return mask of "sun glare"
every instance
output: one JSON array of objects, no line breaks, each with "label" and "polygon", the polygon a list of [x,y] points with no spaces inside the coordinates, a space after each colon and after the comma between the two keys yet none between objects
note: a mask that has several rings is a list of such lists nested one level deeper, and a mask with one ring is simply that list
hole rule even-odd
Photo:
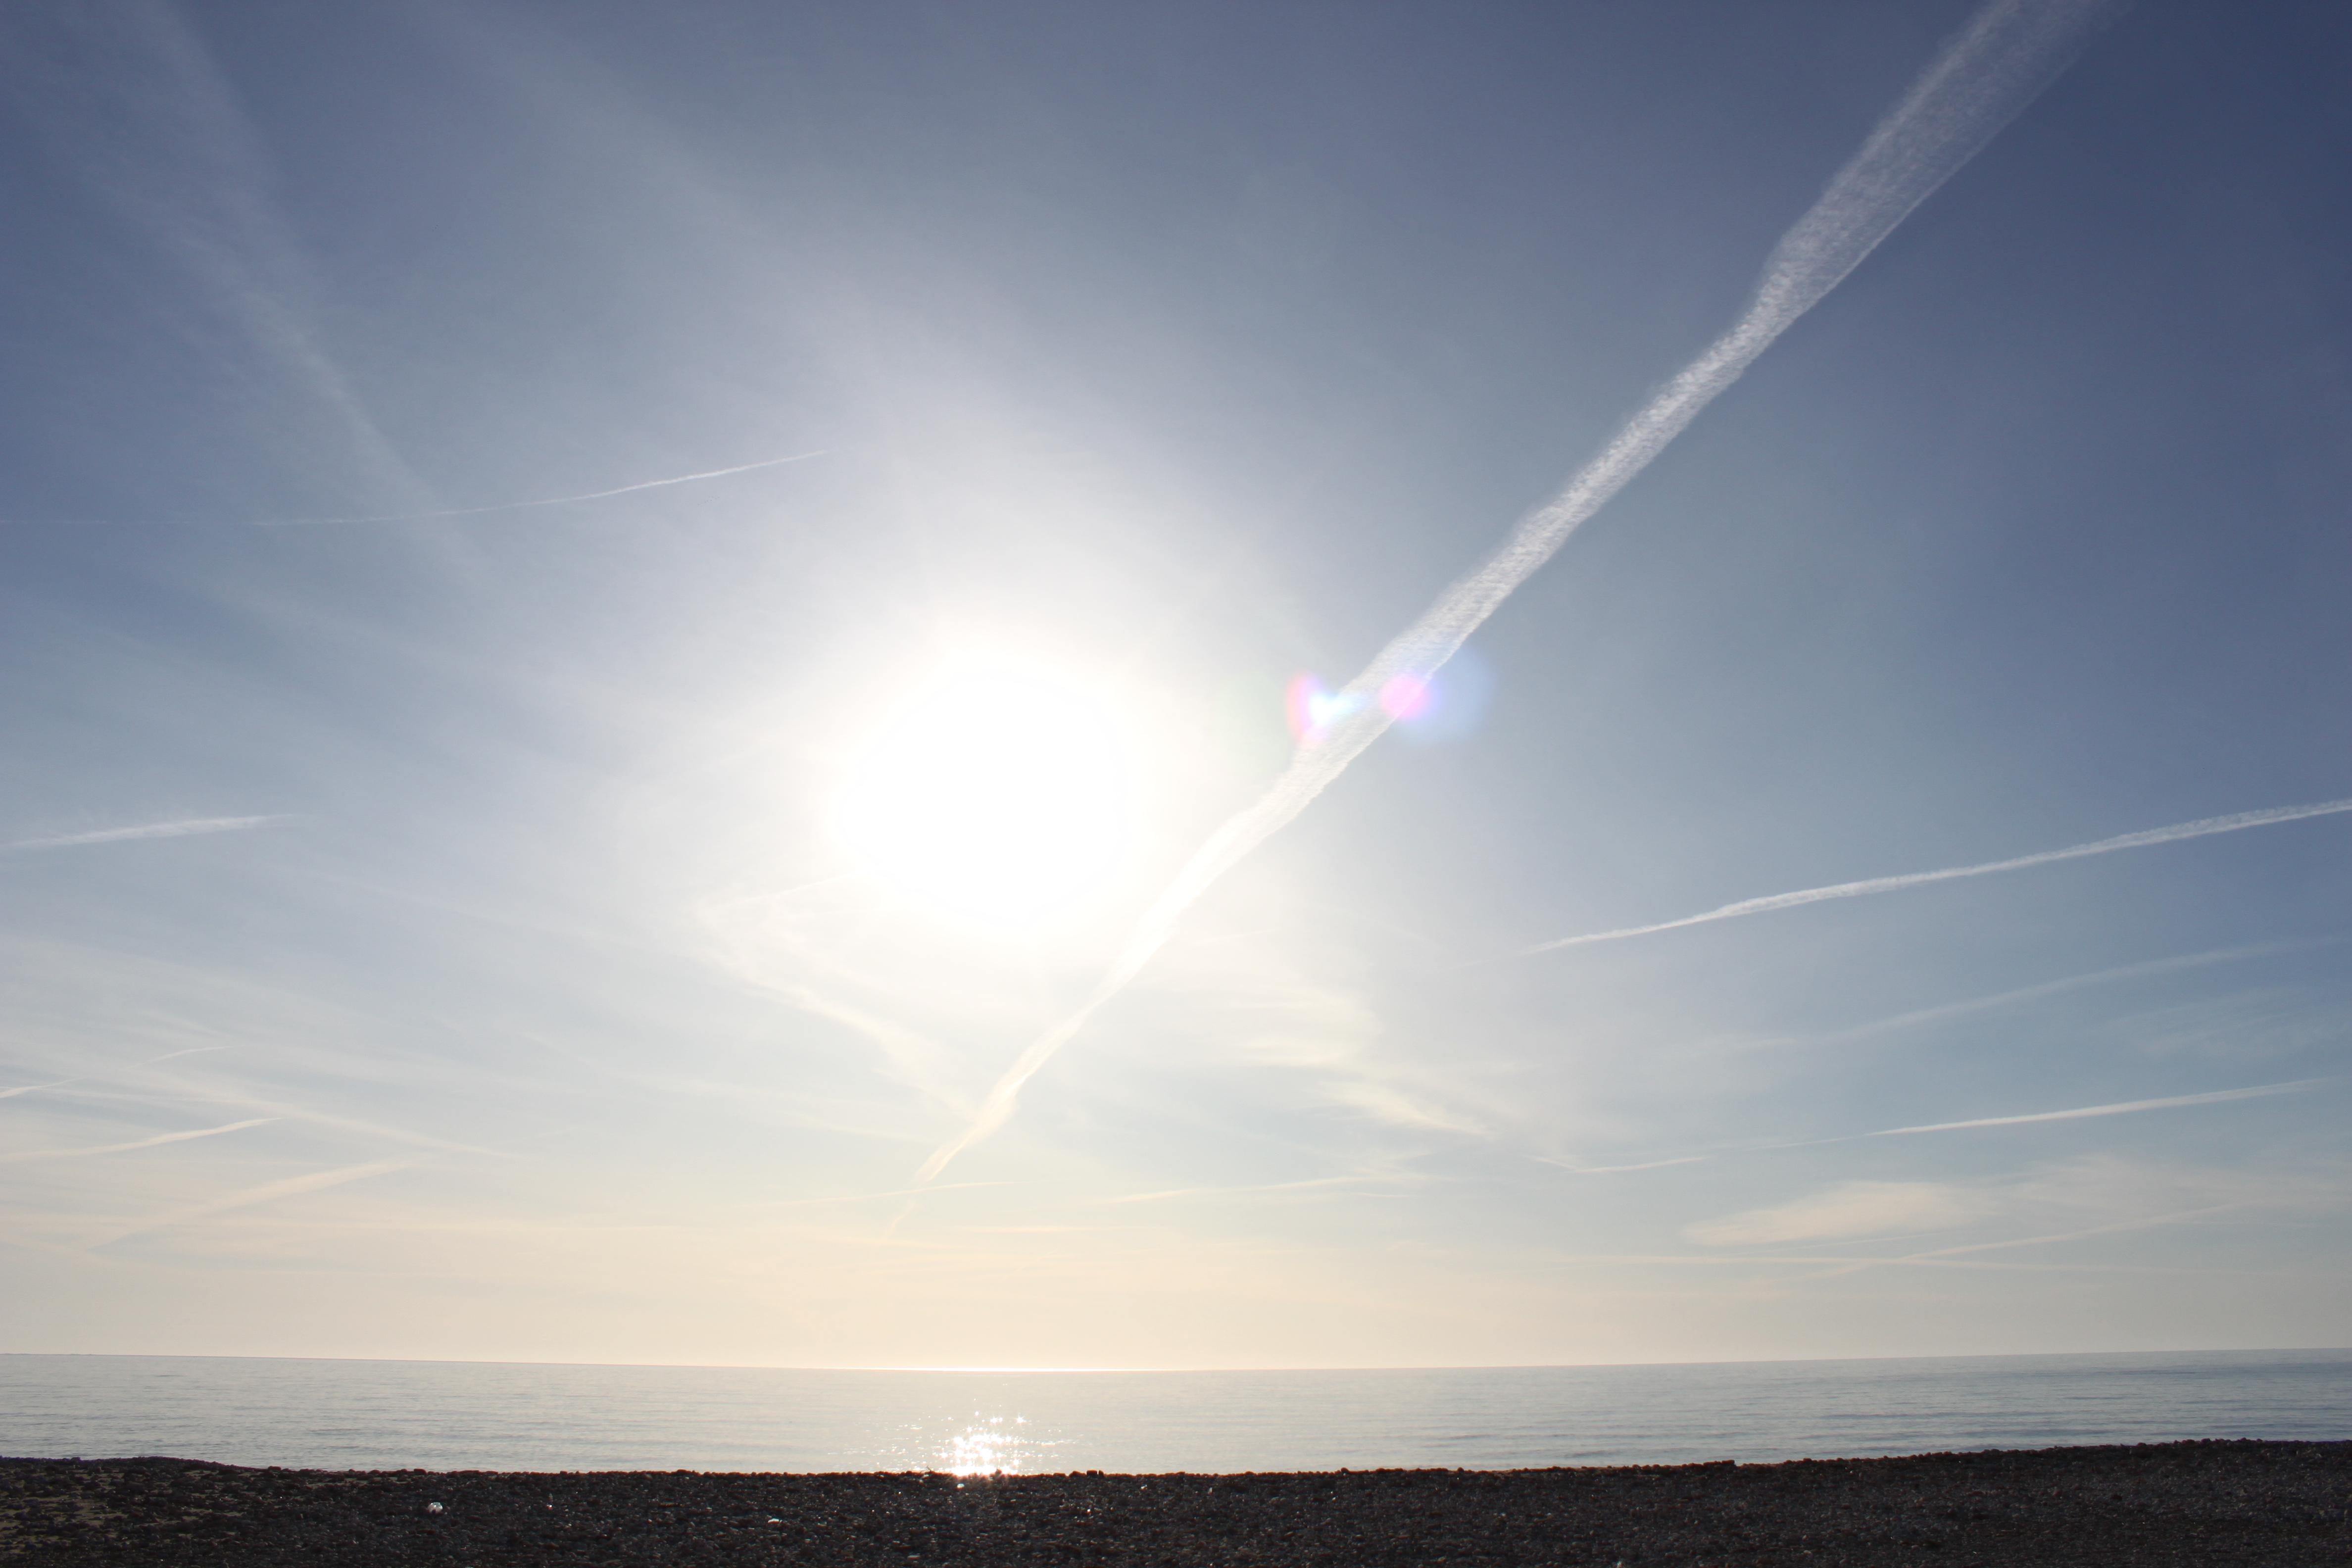
[{"label": "sun glare", "polygon": [[1072,908],[1108,880],[1128,847],[1133,826],[1133,780],[1129,733],[1114,706],[1100,693],[1049,669],[1006,659],[963,658],[939,669],[880,725],[852,768],[835,814],[839,837],[867,869],[938,911],[997,926],[1034,926]]}]

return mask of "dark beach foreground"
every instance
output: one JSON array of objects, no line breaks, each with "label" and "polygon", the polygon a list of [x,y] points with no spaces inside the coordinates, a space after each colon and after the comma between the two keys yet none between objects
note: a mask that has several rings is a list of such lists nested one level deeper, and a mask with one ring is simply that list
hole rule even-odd
[{"label": "dark beach foreground", "polygon": [[2352,1444],[2239,1441],[1769,1464],[1491,1471],[1401,1470],[1212,1476],[1079,1474],[986,1479],[916,1474],[351,1472],[245,1468],[174,1459],[0,1460],[0,1562],[47,1564],[625,1564],[1161,1565],[1541,1564],[2074,1565],[2352,1564]]}]

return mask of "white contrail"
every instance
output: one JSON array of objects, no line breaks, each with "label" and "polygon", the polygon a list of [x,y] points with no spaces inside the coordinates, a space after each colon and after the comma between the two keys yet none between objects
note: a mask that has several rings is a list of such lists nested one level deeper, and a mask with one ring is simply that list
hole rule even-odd
[{"label": "white contrail", "polygon": [[[663,478],[589,492],[454,509],[383,514],[249,520],[239,520],[227,525],[248,527],[298,527],[425,521],[576,504],[784,466],[827,455],[826,450],[819,449],[715,469]],[[49,526],[199,526],[193,520],[54,520]]]},{"label": "white contrail", "polygon": [[0,851],[37,850],[136,840],[163,838],[246,830],[279,819],[273,816],[184,819],[15,841],[0,845]]},{"label": "white contrail", "polygon": [[1705,912],[1671,921],[1558,939],[1526,950],[1527,954],[1634,937],[1839,899],[1873,895],[1942,881],[1980,876],[2307,818],[2352,811],[2352,797],[2307,805],[2270,808],[2191,821],[1992,862],[1904,874],[1791,891],[1739,901]]},{"label": "white contrail", "polygon": [[2112,1116],[2169,1109],[2209,1105],[2288,1093],[2341,1081],[2333,1078],[2321,1078],[2268,1085],[2034,1113],[2019,1114],[1889,1129],[1862,1135],[1865,1137],[1884,1137]]},{"label": "white contrail", "polygon": [[1296,816],[1378,738],[1392,721],[1378,699],[1391,680],[1425,680],[1583,523],[1640,472],[1794,321],[1838,284],[1916,206],[1972,156],[2055,76],[2094,28],[2125,9],[2128,0],[1992,0],[1943,51],[1774,249],[1744,313],[1729,330],[1653,395],[1552,500],[1523,519],[1486,563],[1449,588],[1423,616],[1391,642],[1339,697],[1340,717],[1305,744],[1263,798],[1217,828],[1142,917],[1107,973],[1075,1012],[1027,1047],[990,1092],[972,1123],[924,1163],[917,1184],[931,1181],[958,1152],[1003,1124],[1026,1080],[1136,975],[1167,941],[1180,917],[1226,871]]}]

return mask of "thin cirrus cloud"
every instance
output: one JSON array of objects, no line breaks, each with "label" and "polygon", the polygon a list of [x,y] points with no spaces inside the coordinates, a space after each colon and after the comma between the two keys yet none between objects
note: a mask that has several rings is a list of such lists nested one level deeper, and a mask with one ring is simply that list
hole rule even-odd
[{"label": "thin cirrus cloud", "polygon": [[160,839],[248,830],[282,819],[277,816],[262,816],[190,818],[18,840],[0,845],[0,851],[29,851],[151,839]]},{"label": "thin cirrus cloud", "polygon": [[1676,920],[1556,939],[1522,951],[1524,955],[1636,937],[1836,900],[1874,895],[1949,880],[1990,875],[2084,858],[2352,811],[2352,797],[2312,804],[2263,809],[2190,821],[1996,861],[1897,875],[1802,889],[1747,900]]},{"label": "thin cirrus cloud", "polygon": [[1848,276],[1913,210],[1976,154],[2062,70],[2094,30],[2127,9],[2127,0],[1992,0],[1943,51],[1774,248],[1746,310],[1734,324],[1635,412],[1611,441],[1548,502],[1523,519],[1485,563],[1453,585],[1339,695],[1331,724],[1306,742],[1265,795],[1215,830],[1144,913],[1104,977],[1073,1012],[1030,1045],[993,1086],[970,1125],[933,1152],[918,1172],[917,1185],[929,1184],[961,1152],[1010,1119],[1023,1086],[1154,957],[1191,906],[1229,870],[1305,810],[1392,721],[1382,696],[1393,681],[1423,682],[1592,516],[1651,463],[1783,332]]}]

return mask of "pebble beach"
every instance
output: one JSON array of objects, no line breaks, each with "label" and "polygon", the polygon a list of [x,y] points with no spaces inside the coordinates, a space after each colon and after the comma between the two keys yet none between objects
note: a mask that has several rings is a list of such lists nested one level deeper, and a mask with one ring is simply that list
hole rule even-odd
[{"label": "pebble beach", "polygon": [[2232,1441],[1760,1464],[1477,1471],[1424,1469],[1215,1475],[716,1474],[695,1472],[331,1471],[232,1467],[171,1458],[0,1460],[0,1563],[136,1565],[585,1564],[1066,1565],[1070,1568],[1479,1564],[1710,1565],[2133,1565],[2137,1568],[2352,1564],[2352,1444]]}]

